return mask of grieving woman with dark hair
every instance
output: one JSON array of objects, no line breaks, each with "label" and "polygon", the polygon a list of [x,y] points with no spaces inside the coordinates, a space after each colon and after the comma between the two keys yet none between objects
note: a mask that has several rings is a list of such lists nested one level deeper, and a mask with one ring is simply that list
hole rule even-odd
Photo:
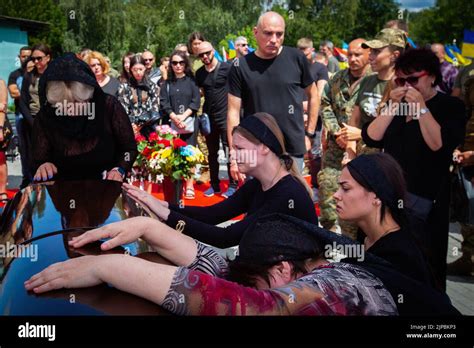
[{"label": "grieving woman with dark hair", "polygon": [[141,132],[142,135],[147,136],[155,130],[155,125],[158,123],[152,120],[158,121],[160,117],[159,111],[160,107],[159,101],[160,87],[153,82],[147,77],[145,62],[142,56],[138,54],[130,58],[130,76],[129,80],[121,84],[118,91],[118,99],[126,111],[135,133]]},{"label": "grieving woman with dark hair", "polygon": [[438,59],[430,49],[411,49],[397,59],[395,66],[396,75],[393,81],[392,89],[384,105],[380,110],[380,115],[362,128],[362,138],[368,146],[380,148],[395,158],[403,169],[409,192],[432,203],[432,207],[426,222],[422,241],[427,251],[431,266],[441,287],[446,288],[446,260],[448,245],[449,217],[449,185],[450,179],[449,170],[454,149],[463,141],[465,131],[466,117],[465,107],[461,101],[456,98],[437,92],[436,87],[442,80]]},{"label": "grieving woman with dark hair", "polygon": [[[360,182],[377,179],[371,191],[349,177],[347,167],[341,177],[341,188],[347,193],[339,198],[339,210],[366,230],[368,238],[373,242],[368,251],[350,239],[319,228],[313,223],[283,214],[270,214],[252,219],[239,241],[239,253],[235,261],[228,261],[213,248],[149,218],[137,217],[86,232],[69,242],[70,247],[80,248],[85,244],[110,237],[100,248],[106,250],[141,239],[145,240],[155,251],[167,260],[169,264],[160,264],[125,255],[86,256],[53,265],[25,282],[26,289],[39,293],[59,288],[87,287],[105,282],[119,289],[153,301],[173,313],[181,315],[398,315],[427,315],[458,314],[444,294],[439,293],[423,280],[423,259],[417,257],[416,247],[398,224],[404,225],[403,211],[395,208],[393,201],[404,194],[403,177],[394,159],[380,166],[386,155],[380,155],[379,161],[365,155],[353,161],[351,169]],[[355,251],[350,257],[330,264],[327,260],[332,247],[348,247]],[[411,262],[418,272],[405,273],[398,260],[406,256],[406,263]],[[249,116],[238,126],[263,131],[259,126],[253,127],[246,121]],[[394,243],[394,251],[383,250],[389,243]],[[395,168],[398,172],[385,178],[381,177]],[[404,295],[404,302],[394,301],[400,294]],[[242,146],[234,136],[234,146]],[[399,254],[390,258],[390,252]],[[273,147],[271,140],[264,140]],[[238,192],[225,202],[237,196]]]}]

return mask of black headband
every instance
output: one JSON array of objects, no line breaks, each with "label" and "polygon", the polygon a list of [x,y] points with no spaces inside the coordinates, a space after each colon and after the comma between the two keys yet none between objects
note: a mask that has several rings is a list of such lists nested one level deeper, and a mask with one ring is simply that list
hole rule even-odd
[{"label": "black headband", "polygon": [[253,115],[250,115],[243,118],[243,119],[238,126],[245,129],[251,133],[256,138],[278,156],[280,157],[283,153],[283,150],[277,138],[271,130],[259,119]]},{"label": "black headband", "polygon": [[354,172],[358,174],[358,176],[364,180],[366,185],[375,193],[378,198],[392,205],[397,203],[397,199],[401,197],[397,197],[391,185],[376,162],[372,155],[361,155],[349,162],[347,166],[350,172]]}]

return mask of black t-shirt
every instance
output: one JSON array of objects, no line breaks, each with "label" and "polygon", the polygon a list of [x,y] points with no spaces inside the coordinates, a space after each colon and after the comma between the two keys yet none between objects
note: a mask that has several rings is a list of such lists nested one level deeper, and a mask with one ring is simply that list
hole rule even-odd
[{"label": "black t-shirt", "polygon": [[[238,244],[248,226],[258,217],[273,213],[283,213],[317,225],[318,220],[312,200],[304,186],[291,175],[287,175],[267,191],[263,191],[260,182],[256,179],[249,180],[230,197],[224,201],[209,207],[186,207],[182,209],[175,206],[170,206],[171,211],[166,223],[174,229],[179,220],[183,220],[186,224],[183,233],[210,245],[222,248],[234,246]],[[225,228],[214,226],[226,221],[245,213],[244,219]]]},{"label": "black t-shirt", "polygon": [[409,277],[416,280],[432,286],[434,285],[434,279],[429,269],[428,264],[420,249],[413,238],[408,231],[401,229],[400,230],[389,233],[377,240],[367,251],[384,259],[391,263],[395,269]]},{"label": "black t-shirt", "polygon": [[110,79],[108,83],[102,87],[102,89],[104,92],[104,93],[117,97],[118,95],[118,90],[120,86],[120,84],[119,80],[113,77],[110,77]]},{"label": "black t-shirt", "polygon": [[[23,76],[24,72],[23,73],[23,69],[19,68],[10,73],[8,80],[8,86],[15,84],[16,84],[19,90],[21,91],[21,82],[20,84],[19,78]],[[15,98],[14,101],[15,109],[15,113],[18,113],[19,111],[19,98]]]},{"label": "black t-shirt", "polygon": [[244,116],[259,112],[266,112],[275,117],[285,137],[287,152],[294,156],[302,156],[306,152],[305,143],[303,112],[302,102],[305,88],[314,82],[310,69],[310,65],[304,54],[295,48],[283,46],[279,55],[272,59],[263,59],[256,56],[255,52],[248,54],[244,57],[234,60],[229,76],[229,93],[242,99],[242,105],[244,112]]},{"label": "black t-shirt", "polygon": [[318,62],[314,62],[310,67],[310,71],[312,75],[315,82],[322,80],[328,81],[329,80],[328,69],[325,65]]},{"label": "black t-shirt", "polygon": [[446,95],[440,92],[425,103],[427,107],[441,128],[442,146],[438,151],[432,151],[424,141],[421,131],[419,121],[413,120],[406,122],[406,117],[394,116],[381,141],[375,141],[368,136],[367,131],[370,122],[365,124],[362,128],[362,137],[367,146],[381,148],[396,159],[404,171],[408,187],[408,191],[431,200],[436,199],[442,187],[448,183],[449,169],[452,159],[452,154],[454,150],[464,139],[466,120],[465,106],[460,99]]},{"label": "black t-shirt", "polygon": [[226,62],[221,62],[217,70],[217,66],[210,74],[203,66],[196,71],[196,82],[199,87],[203,89],[205,98],[203,109],[204,112],[211,116],[211,119],[225,119],[227,116],[227,112],[228,98],[227,100],[228,88],[227,79],[232,65]]}]

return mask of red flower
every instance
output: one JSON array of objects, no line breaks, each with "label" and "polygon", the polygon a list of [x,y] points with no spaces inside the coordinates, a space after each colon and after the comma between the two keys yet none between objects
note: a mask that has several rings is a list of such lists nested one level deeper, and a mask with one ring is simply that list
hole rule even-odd
[{"label": "red flower", "polygon": [[165,139],[161,139],[156,142],[159,144],[165,145],[164,146],[164,147],[168,147],[172,144],[171,143],[169,140]]},{"label": "red flower", "polygon": [[142,155],[148,159],[149,159],[152,152],[152,151],[149,147],[145,147],[143,151],[142,150]]},{"label": "red flower", "polygon": [[137,134],[135,137],[135,139],[137,142],[146,141],[146,138],[142,135],[141,134]]},{"label": "red flower", "polygon": [[182,146],[187,146],[187,143],[181,139],[180,138],[177,138],[173,139],[173,147],[175,148],[184,147]]},{"label": "red flower", "polygon": [[159,138],[158,134],[155,132],[153,132],[149,134],[149,141],[157,141]]}]

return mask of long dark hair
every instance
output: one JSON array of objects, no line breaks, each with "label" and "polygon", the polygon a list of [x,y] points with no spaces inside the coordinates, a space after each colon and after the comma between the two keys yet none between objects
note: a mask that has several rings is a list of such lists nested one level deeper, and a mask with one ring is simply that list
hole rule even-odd
[{"label": "long dark hair", "polygon": [[192,42],[196,40],[199,40],[204,42],[206,40],[203,34],[199,32],[194,32],[190,34],[188,38],[188,43],[187,45],[189,54],[194,55],[192,48]]},{"label": "long dark hair", "polygon": [[194,79],[194,75],[191,68],[189,59],[185,53],[181,51],[177,50],[175,50],[170,56],[170,63],[168,75],[168,80],[174,83],[177,79],[173,69],[172,68],[172,64],[173,58],[174,56],[178,56],[183,59],[185,63],[185,67],[184,71],[185,75],[191,78],[192,79]]},{"label": "long dark hair", "polygon": [[147,74],[145,73],[140,83],[136,80],[131,71],[133,66],[139,64],[144,65],[142,66],[146,67],[145,62],[141,54],[136,54],[130,58],[130,75],[129,82],[132,87],[136,87],[139,85],[145,87],[149,86],[150,82],[148,79]]},{"label": "long dark hair", "polygon": [[119,79],[122,83],[126,82],[130,82],[129,81],[131,74],[126,71],[124,66],[125,60],[127,57],[130,61],[135,54],[132,52],[128,52],[123,56],[122,61],[122,70]]}]

